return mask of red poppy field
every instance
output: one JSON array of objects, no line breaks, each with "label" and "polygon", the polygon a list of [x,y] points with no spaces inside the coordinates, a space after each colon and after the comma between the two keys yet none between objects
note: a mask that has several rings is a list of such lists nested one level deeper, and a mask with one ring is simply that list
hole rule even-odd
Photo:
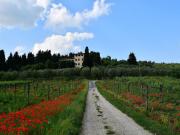
[{"label": "red poppy field", "polygon": [[36,98],[41,98],[40,102],[39,102],[36,104],[30,104],[25,107],[23,107],[16,111],[12,112],[4,112],[0,114],[0,134],[9,135],[13,135],[30,134],[28,133],[32,131],[30,130],[40,130],[44,128],[45,126],[49,124],[49,119],[54,116],[61,112],[68,106],[72,103],[76,96],[77,95],[85,88],[85,84],[79,81],[78,84],[78,86],[76,88],[75,86],[67,88],[66,92],[62,93],[61,94],[59,97],[58,93],[56,97],[54,96],[48,95],[51,96],[51,99],[45,99],[37,96]]}]

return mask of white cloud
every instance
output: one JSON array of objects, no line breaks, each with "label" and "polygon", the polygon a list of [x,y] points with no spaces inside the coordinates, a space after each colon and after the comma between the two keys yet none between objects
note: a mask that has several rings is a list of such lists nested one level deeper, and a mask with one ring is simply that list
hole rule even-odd
[{"label": "white cloud", "polygon": [[91,10],[86,9],[80,12],[72,13],[62,4],[53,4],[52,0],[0,0],[0,28],[12,28],[17,27],[24,28],[36,26],[38,20],[45,20],[45,25],[48,27],[56,29],[59,28],[80,28],[84,25],[88,24],[89,21],[97,18],[101,16],[106,15],[108,14],[110,10],[111,4],[106,2],[106,0],[95,0],[93,6]]},{"label": "white cloud", "polygon": [[77,41],[82,41],[90,39],[91,39],[95,36],[91,33],[76,33],[78,32],[74,33],[69,32],[67,33],[65,34],[67,35],[53,35],[49,37],[48,37],[41,43],[36,43],[34,46],[33,50],[32,50],[34,54],[38,54],[36,53],[40,50],[44,51],[49,50],[51,50],[52,53],[55,53],[66,54],[70,52],[77,52],[81,50],[80,46],[79,45],[75,45],[73,44]]},{"label": "white cloud", "polygon": [[95,0],[94,5],[93,3],[93,7],[91,10],[87,10],[87,9],[81,12],[77,12],[74,14],[71,13],[64,5],[60,3],[61,4],[52,4],[52,7],[49,12],[47,16],[46,26],[49,27],[56,29],[59,28],[63,29],[66,28],[80,28],[84,25],[88,24],[89,21],[97,18],[104,15],[108,15],[108,14],[110,10],[111,5],[110,3],[106,3],[106,0]]},{"label": "white cloud", "polygon": [[25,47],[23,46],[16,46],[16,47],[13,52],[15,52],[13,53],[17,52],[21,55],[24,53],[25,49]]},{"label": "white cloud", "polygon": [[25,28],[28,27],[32,27],[36,25],[36,21],[41,18],[44,11],[47,7],[50,1],[51,0],[0,0],[0,27],[8,28],[21,27]]},{"label": "white cloud", "polygon": [[45,10],[47,8],[51,1],[52,0],[36,0],[36,4],[39,6],[44,8]]}]

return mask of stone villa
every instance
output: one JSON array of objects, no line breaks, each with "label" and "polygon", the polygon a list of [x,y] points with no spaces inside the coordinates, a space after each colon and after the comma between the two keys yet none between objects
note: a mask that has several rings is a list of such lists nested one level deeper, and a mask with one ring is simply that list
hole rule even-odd
[{"label": "stone villa", "polygon": [[84,53],[79,53],[74,55],[74,59],[75,67],[82,68],[83,66],[84,57]]}]

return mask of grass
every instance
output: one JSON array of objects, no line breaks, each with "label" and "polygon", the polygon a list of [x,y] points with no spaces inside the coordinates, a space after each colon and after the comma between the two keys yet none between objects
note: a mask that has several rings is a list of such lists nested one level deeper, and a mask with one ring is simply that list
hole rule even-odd
[{"label": "grass", "polygon": [[128,106],[127,107],[127,103],[120,99],[114,96],[114,94],[104,90],[103,89],[100,84],[100,83],[97,82],[97,85],[100,92],[106,99],[120,110],[125,113],[130,117],[134,119],[137,123],[146,129],[150,131],[155,134],[160,135],[180,135],[177,133],[172,133],[172,130],[168,127],[157,122],[149,118],[144,114],[137,112]]},{"label": "grass", "polygon": [[77,95],[75,99],[72,103],[72,104],[66,107],[64,111],[60,113],[52,119],[51,120],[51,124],[46,129],[46,131],[44,131],[43,135],[78,135],[80,132],[80,128],[81,130],[83,116],[85,108],[86,99],[87,91],[87,80],[86,83],[86,87]]}]

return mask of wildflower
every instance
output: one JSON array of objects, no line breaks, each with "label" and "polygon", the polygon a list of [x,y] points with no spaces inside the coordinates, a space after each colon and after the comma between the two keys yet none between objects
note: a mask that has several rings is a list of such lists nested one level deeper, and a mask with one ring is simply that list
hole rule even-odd
[{"label": "wildflower", "polygon": [[[72,101],[74,95],[72,91],[71,93],[66,94],[57,98],[57,99],[49,101],[44,101],[38,104],[34,105],[32,105],[21,110],[16,112],[12,112],[8,114],[3,113],[1,114],[0,115],[0,135],[1,133],[6,134],[14,134],[19,135],[23,134],[27,132],[31,129],[36,128],[40,126],[41,129],[43,129],[45,123],[48,124],[48,121],[47,116],[52,116],[63,110],[64,107],[69,105]],[[74,91],[77,93],[84,88],[84,86],[80,86],[80,88]]]}]

